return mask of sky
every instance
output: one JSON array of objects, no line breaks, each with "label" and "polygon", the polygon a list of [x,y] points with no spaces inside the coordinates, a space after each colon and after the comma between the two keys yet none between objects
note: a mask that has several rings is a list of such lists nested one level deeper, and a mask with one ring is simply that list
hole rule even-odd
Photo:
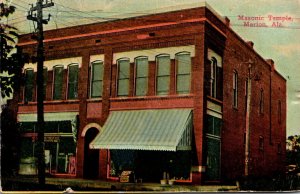
[{"label": "sky", "polygon": [[[154,13],[188,8],[200,6],[205,2],[221,16],[223,17],[227,16],[230,20],[231,27],[246,41],[250,40],[254,42],[254,48],[264,59],[274,59],[276,69],[287,81],[287,136],[292,135],[300,134],[300,0],[205,0],[107,0],[53,0],[54,6],[43,10],[46,19],[48,14],[52,15],[49,24],[44,26],[44,30],[51,29],[62,28],[82,24],[99,22]],[[34,26],[32,21],[26,20],[27,12],[30,8],[30,4],[35,4],[37,0],[10,0],[11,4],[15,6],[17,9],[13,16],[8,19],[8,23],[18,28],[21,33],[30,33],[34,31]],[[249,21],[252,25],[245,26],[245,22]]]}]

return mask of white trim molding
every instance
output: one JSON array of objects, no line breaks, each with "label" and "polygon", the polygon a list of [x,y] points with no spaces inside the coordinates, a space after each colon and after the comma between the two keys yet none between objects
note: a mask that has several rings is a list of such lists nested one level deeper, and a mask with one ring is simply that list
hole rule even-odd
[{"label": "white trim molding", "polygon": [[[65,68],[63,69],[67,69],[70,64],[78,64],[80,69],[82,62],[82,57],[74,57],[72,58],[65,58],[61,59],[49,60],[44,62],[44,67],[48,69],[48,71],[54,70],[53,69],[53,67],[57,65],[61,65]],[[35,71],[33,72],[37,72],[37,63],[26,63],[24,66],[23,70],[31,68]]]},{"label": "white trim molding", "polygon": [[136,57],[142,56],[147,57],[149,61],[155,61],[157,55],[163,54],[167,54],[171,56],[169,57],[172,59],[174,59],[176,54],[182,52],[188,52],[192,55],[190,56],[193,57],[195,56],[195,45],[188,45],[190,46],[185,46],[169,47],[152,49],[142,50],[129,51],[125,52],[115,53],[113,55],[113,64],[116,64],[118,59],[124,58],[128,58],[130,59],[130,63],[133,63]]},{"label": "white trim molding", "polygon": [[91,128],[95,128],[100,132],[102,128],[99,124],[95,123],[90,123],[86,125],[83,129],[81,135],[81,137],[85,137],[86,132]]},{"label": "white trim molding", "polygon": [[90,63],[97,61],[103,61],[104,63],[104,54],[101,54],[97,55],[91,55],[90,58]]},{"label": "white trim molding", "polygon": [[222,67],[222,57],[212,50],[213,49],[208,48],[208,53],[207,54],[208,60],[212,60],[210,59],[215,58],[217,61],[217,65],[218,67]]}]

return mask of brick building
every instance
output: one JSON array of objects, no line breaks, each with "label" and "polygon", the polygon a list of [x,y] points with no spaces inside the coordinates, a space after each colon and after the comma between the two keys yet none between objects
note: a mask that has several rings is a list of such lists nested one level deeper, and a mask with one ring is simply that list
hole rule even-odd
[{"label": "brick building", "polygon": [[[230,21],[226,18],[222,18],[207,6],[195,8],[72,27],[47,31],[45,33],[44,93],[45,131],[45,149],[47,173],[53,176],[94,178],[105,180],[117,180],[123,170],[134,170],[136,178],[141,178],[145,182],[157,182],[165,176],[175,179],[179,182],[191,182],[197,184],[210,181],[218,181],[234,180],[244,175],[245,157],[246,121],[250,127],[250,143],[249,174],[257,176],[270,175],[284,170],[286,126],[286,80],[276,71],[274,61],[264,59],[254,50],[252,42],[246,42],[230,28]],[[34,174],[36,130],[36,63],[27,63],[24,68],[25,82],[15,100],[19,100],[16,108],[21,136],[21,156],[19,174]],[[25,52],[35,56],[36,44],[29,34],[21,36],[19,44]],[[247,96],[251,96],[250,116],[248,121],[246,104]],[[251,82],[251,92],[246,88]]]}]

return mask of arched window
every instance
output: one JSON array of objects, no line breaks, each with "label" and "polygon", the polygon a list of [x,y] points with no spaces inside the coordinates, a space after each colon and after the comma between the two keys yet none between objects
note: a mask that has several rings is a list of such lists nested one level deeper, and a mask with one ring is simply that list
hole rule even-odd
[{"label": "arched window", "polygon": [[216,98],[217,96],[217,62],[216,58],[212,57],[211,60],[210,82],[210,96]]},{"label": "arched window", "polygon": [[170,55],[160,55],[156,57],[156,94],[159,95],[168,95],[170,90],[170,65],[171,67],[170,60]]},{"label": "arched window", "polygon": [[25,81],[24,98],[24,102],[28,102],[33,101],[33,97],[34,81],[34,70],[32,69],[26,69],[25,72]]},{"label": "arched window", "polygon": [[263,151],[264,149],[264,140],[263,136],[260,136],[259,139],[259,149]]},{"label": "arched window", "polygon": [[62,98],[63,75],[64,69],[62,65],[58,65],[53,67],[53,75],[54,73],[53,78],[54,76],[53,81],[54,79],[53,84],[53,100],[61,100]]},{"label": "arched window", "polygon": [[130,62],[128,58],[122,58],[117,61],[117,67],[118,71],[117,80],[117,95],[120,96],[128,96],[129,94],[129,87],[130,69]]},{"label": "arched window", "polygon": [[78,73],[79,67],[78,69],[78,64],[70,64],[68,67],[68,93],[67,99],[74,99],[78,98]]},{"label": "arched window", "polygon": [[205,89],[206,95],[207,95],[212,98],[222,101],[223,97],[223,77],[222,60],[222,56],[221,56],[209,48],[207,51],[207,60],[205,63],[204,74],[205,72]]},{"label": "arched window", "polygon": [[279,99],[278,104],[278,123],[281,124],[282,119],[281,110],[282,106],[281,108],[281,102]]},{"label": "arched window", "polygon": [[102,97],[103,87],[103,80],[104,68],[103,61],[95,61],[91,63],[91,72],[90,70],[91,75],[90,88],[90,97],[93,98],[97,98]]},{"label": "arched window", "polygon": [[135,95],[138,96],[144,96],[147,94],[148,88],[148,58],[146,57],[137,57],[135,60]]},{"label": "arched window", "polygon": [[191,83],[191,56],[189,52],[182,52],[175,55],[176,62],[176,93],[179,94],[183,94],[190,93]]},{"label": "arched window", "polygon": [[233,75],[233,107],[237,108],[238,106],[238,74],[236,70],[234,70]]},{"label": "arched window", "polygon": [[259,100],[260,111],[261,115],[264,111],[264,91],[262,88],[260,91],[260,102]]},{"label": "arched window", "polygon": [[43,76],[44,80],[43,85],[43,92],[44,98],[42,99],[46,100],[47,91],[47,87],[48,75],[48,70],[45,66],[43,69]]}]

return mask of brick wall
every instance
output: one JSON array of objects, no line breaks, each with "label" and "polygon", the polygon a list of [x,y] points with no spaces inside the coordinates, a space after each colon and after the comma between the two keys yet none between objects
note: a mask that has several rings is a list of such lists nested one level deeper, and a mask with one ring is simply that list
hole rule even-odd
[{"label": "brick wall", "polygon": [[[286,88],[284,79],[261,57],[255,51],[252,46],[247,44],[224,23],[208,9],[200,8],[167,13],[88,25],[56,30],[45,32],[45,51],[47,60],[82,56],[82,65],[79,71],[78,99],[72,102],[65,100],[52,102],[52,92],[53,72],[49,70],[45,110],[52,111],[78,110],[80,122],[79,135],[88,123],[96,123],[103,126],[111,110],[124,110],[136,108],[140,109],[159,108],[181,108],[186,107],[193,108],[195,154],[193,165],[201,168],[205,163],[203,151],[203,142],[204,114],[206,110],[206,94],[204,90],[204,73],[208,47],[223,57],[223,100],[217,103],[222,104],[223,126],[221,136],[221,173],[223,179],[234,179],[244,174],[244,141],[246,104],[245,99],[245,82],[247,77],[248,67],[247,61],[251,59],[254,63],[252,71],[253,78],[252,83],[251,112],[251,150],[250,173],[254,175],[264,175],[272,173],[276,169],[283,169],[283,161],[285,154]],[[175,94],[175,63],[172,59],[170,90],[170,95],[165,97],[155,96],[155,79],[156,65],[155,61],[149,61],[149,69],[148,92],[146,97],[138,98],[134,96],[133,76],[131,76],[130,86],[130,97],[123,99],[117,98],[116,87],[117,66],[113,62],[114,53],[160,48],[182,46],[195,45],[195,55],[192,59],[192,68],[191,95],[181,96]],[[89,99],[89,72],[90,56],[96,54],[104,54],[104,84],[102,99]],[[79,137],[77,148],[77,177],[83,177],[84,153],[84,137]],[[233,97],[232,78],[234,69],[238,72],[238,108],[233,108],[232,101]],[[20,45],[24,48],[24,52],[35,54],[34,43],[29,39],[29,35],[23,35],[20,40]],[[106,174],[107,151],[101,150],[99,161],[100,170],[99,177],[105,180]],[[27,112],[34,111],[35,102],[28,105],[20,103],[18,111]],[[276,108],[280,98],[282,107],[281,124],[277,122]],[[193,182],[198,183],[203,181],[203,172],[193,172]],[[259,109],[261,88],[264,92],[264,112],[260,113]],[[264,150],[259,149],[259,137],[264,138]],[[282,147],[282,153],[277,154],[278,142]],[[133,74],[133,64],[131,64],[131,75]],[[67,70],[65,70],[65,80],[67,77]]]}]

